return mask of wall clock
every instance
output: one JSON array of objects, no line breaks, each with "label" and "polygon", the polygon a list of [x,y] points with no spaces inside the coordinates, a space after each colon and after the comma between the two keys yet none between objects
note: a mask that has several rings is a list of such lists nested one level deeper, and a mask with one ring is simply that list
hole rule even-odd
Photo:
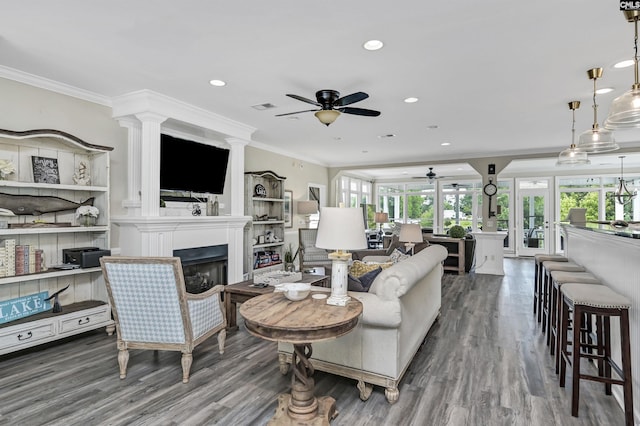
[{"label": "wall clock", "polygon": [[488,214],[489,218],[490,218],[496,215],[495,214],[492,210],[492,198],[497,192],[497,187],[492,181],[492,179],[489,179],[489,183],[484,186],[483,189],[484,194],[486,194],[489,198],[488,210]]}]

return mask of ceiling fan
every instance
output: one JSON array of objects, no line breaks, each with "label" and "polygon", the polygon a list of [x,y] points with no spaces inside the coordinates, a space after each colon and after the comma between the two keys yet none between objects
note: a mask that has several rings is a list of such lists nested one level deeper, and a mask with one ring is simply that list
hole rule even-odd
[{"label": "ceiling fan", "polygon": [[314,115],[324,124],[328,126],[336,120],[341,113],[375,117],[380,115],[380,111],[360,108],[346,107],[349,105],[366,99],[370,96],[363,92],[358,92],[342,97],[338,91],[334,90],[325,89],[316,92],[316,101],[294,94],[285,94],[287,96],[300,101],[321,107],[321,110],[313,109],[275,115],[278,116],[284,116],[306,112],[316,111]]},{"label": "ceiling fan", "polygon": [[435,172],[433,171],[433,167],[429,167],[429,172],[424,176],[416,176],[412,178],[417,179],[424,179],[425,177],[431,182],[436,179],[444,177],[445,176],[437,176]]}]

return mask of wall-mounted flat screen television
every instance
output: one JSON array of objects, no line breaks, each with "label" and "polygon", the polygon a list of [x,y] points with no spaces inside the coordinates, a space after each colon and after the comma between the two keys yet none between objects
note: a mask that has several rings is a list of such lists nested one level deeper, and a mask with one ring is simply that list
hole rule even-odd
[{"label": "wall-mounted flat screen television", "polygon": [[161,139],[160,182],[160,190],[182,191],[217,194],[223,194],[230,150],[162,134]]}]

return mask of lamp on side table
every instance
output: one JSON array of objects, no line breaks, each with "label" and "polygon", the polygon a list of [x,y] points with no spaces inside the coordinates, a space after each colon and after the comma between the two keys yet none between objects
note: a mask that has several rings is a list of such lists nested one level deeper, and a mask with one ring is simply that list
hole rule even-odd
[{"label": "lamp on side table", "polygon": [[331,295],[327,300],[327,304],[345,307],[350,298],[347,294],[348,280],[348,262],[351,258],[351,254],[345,250],[367,249],[367,244],[362,216],[362,210],[357,208],[323,207],[321,209],[316,242],[316,247],[337,251],[328,254],[332,260]]},{"label": "lamp on side table", "polygon": [[415,254],[414,253],[414,248],[415,244],[423,241],[422,231],[419,224],[411,223],[413,224],[403,224],[401,228],[399,237],[399,241],[405,243],[406,251],[411,250],[411,255]]},{"label": "lamp on side table", "polygon": [[309,229],[310,221],[310,215],[316,214],[318,211],[318,202],[315,200],[305,200],[297,202],[297,206],[298,214],[305,216],[305,226]]},{"label": "lamp on side table", "polygon": [[374,218],[375,223],[379,224],[379,237],[380,241],[382,241],[383,233],[382,229],[382,225],[383,223],[387,223],[389,222],[388,213],[382,212],[376,212]]}]

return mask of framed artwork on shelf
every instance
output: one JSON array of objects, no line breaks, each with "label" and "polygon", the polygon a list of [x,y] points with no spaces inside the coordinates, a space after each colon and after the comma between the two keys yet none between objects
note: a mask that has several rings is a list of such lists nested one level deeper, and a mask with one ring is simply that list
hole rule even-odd
[{"label": "framed artwork on shelf", "polygon": [[293,226],[292,218],[293,214],[292,213],[292,203],[293,191],[289,190],[284,190],[284,200],[283,219],[285,223],[285,228],[292,228]]},{"label": "framed artwork on shelf", "polygon": [[34,183],[60,184],[58,164],[57,159],[37,156],[32,156],[32,164]]}]

